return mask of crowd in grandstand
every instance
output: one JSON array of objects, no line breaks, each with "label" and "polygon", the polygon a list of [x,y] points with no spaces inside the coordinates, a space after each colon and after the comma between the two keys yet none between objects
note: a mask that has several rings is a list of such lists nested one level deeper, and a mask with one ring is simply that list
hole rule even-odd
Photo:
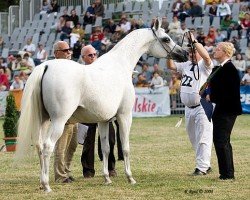
[{"label": "crowd in grandstand", "polygon": [[[205,5],[200,5],[197,0],[174,0],[171,10],[173,14],[171,19],[166,16],[162,16],[162,26],[172,39],[179,44],[182,44],[184,33],[191,30],[199,43],[203,45],[209,53],[215,65],[216,63],[213,58],[213,50],[217,43],[224,41],[229,41],[234,44],[236,51],[233,58],[233,62],[239,71],[239,75],[242,79],[242,84],[250,84],[249,74],[250,68],[250,4],[248,1],[230,0],[207,0]],[[40,19],[45,15],[49,16],[53,15],[55,19],[55,23],[51,26],[51,32],[55,32],[58,39],[68,42],[72,50],[73,54],[72,59],[78,62],[82,63],[81,50],[83,46],[90,44],[95,48],[100,56],[109,50],[127,34],[136,29],[150,27],[156,18],[154,16],[151,23],[144,22],[141,18],[136,19],[131,15],[123,12],[119,14],[120,18],[103,20],[101,25],[96,25],[96,21],[100,17],[104,17],[105,13],[105,7],[100,0],[95,0],[81,15],[77,15],[75,8],[69,11],[66,7],[59,17],[60,5],[54,0],[44,0],[40,12]],[[44,44],[32,44],[32,38],[28,38],[26,45],[21,48],[17,55],[10,55],[6,58],[0,57],[0,87],[1,91],[22,88],[26,81],[28,76],[36,66],[51,58],[50,53],[45,48]],[[167,70],[165,61],[160,63],[158,59],[153,59],[153,62],[149,62],[150,57],[142,57],[135,68],[139,73],[134,75],[133,82],[136,87],[148,87],[155,88],[160,87],[166,84],[170,86],[170,94],[175,95],[178,91],[177,82],[179,75]],[[196,19],[200,18],[204,21],[204,16],[209,16],[208,28],[206,32],[205,27],[196,26]],[[238,16],[233,16],[232,11],[234,3],[240,4],[237,11]],[[0,34],[0,56],[5,44],[3,38]],[[212,26],[215,17],[219,17],[219,27]],[[92,26],[91,34],[86,33],[86,29],[89,24]],[[43,29],[40,33],[40,37],[44,34]],[[190,25],[188,20],[192,20]],[[244,43],[244,48],[241,47]],[[175,102],[172,106],[175,107]]]}]

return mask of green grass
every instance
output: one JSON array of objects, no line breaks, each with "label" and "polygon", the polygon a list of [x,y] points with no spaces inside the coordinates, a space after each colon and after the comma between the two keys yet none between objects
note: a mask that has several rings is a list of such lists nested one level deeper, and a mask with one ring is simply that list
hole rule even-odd
[{"label": "green grass", "polygon": [[[243,115],[238,118],[232,134],[232,143],[234,152],[235,170],[236,181],[220,181],[218,178],[218,168],[214,148],[212,151],[212,164],[213,172],[207,176],[199,177],[193,177],[189,175],[194,169],[194,154],[184,128],[184,122],[179,129],[174,128],[175,123],[178,121],[178,117],[174,116],[163,118],[134,119],[132,127],[130,139],[131,153],[131,166],[132,172],[137,184],[133,186],[127,183],[124,172],[123,162],[118,161],[116,167],[117,167],[118,177],[112,178],[113,184],[108,186],[104,185],[104,180],[102,176],[102,164],[98,159],[97,153],[96,156],[96,176],[92,179],[87,180],[82,178],[80,158],[82,147],[83,146],[79,145],[75,154],[72,168],[76,180],[74,183],[65,185],[55,183],[53,178],[53,164],[50,168],[50,184],[53,192],[49,194],[45,194],[39,190],[39,162],[37,157],[32,158],[30,163],[25,163],[24,167],[12,167],[12,161],[13,153],[0,152],[0,199],[16,199],[20,200],[27,199],[129,199],[160,199],[219,199],[217,200],[226,199],[249,199],[250,193],[250,175],[249,171],[250,161],[250,138],[249,131],[250,115]],[[0,131],[0,139],[3,138],[2,131]],[[0,146],[4,143],[0,140]]]}]

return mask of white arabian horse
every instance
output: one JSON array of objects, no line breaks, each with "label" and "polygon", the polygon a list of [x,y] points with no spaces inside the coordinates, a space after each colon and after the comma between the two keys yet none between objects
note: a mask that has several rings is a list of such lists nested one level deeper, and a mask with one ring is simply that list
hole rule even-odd
[{"label": "white arabian horse", "polygon": [[55,144],[62,134],[66,123],[98,123],[98,127],[100,135],[103,157],[103,171],[106,185],[112,182],[109,177],[108,168],[109,142],[108,125],[109,121],[114,117],[118,120],[124,158],[125,173],[130,183],[135,184],[130,168],[129,153],[130,149],[129,144],[129,135],[132,122],[132,109],[135,98],[135,93],[132,81],[133,70],[142,54],[148,53],[158,58],[162,58],[171,55],[172,58],[180,62],[188,60],[184,52],[180,46],[176,45],[160,26],[162,21],[158,20],[153,28],[139,29],[132,32],[123,39],[107,53],[96,60],[93,64],[85,66],[70,60],[61,59],[49,60],[36,67],[30,76],[25,87],[22,100],[21,113],[18,130],[19,135],[16,155],[17,159],[26,154],[31,150],[31,146],[37,146],[41,168],[40,179],[41,187],[47,192],[51,191],[49,184],[49,164],[51,155],[54,149]]}]

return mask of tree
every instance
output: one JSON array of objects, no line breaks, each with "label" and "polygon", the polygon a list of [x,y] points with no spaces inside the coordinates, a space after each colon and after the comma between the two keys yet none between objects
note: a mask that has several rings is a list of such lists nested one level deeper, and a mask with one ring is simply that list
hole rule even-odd
[{"label": "tree", "polygon": [[18,111],[17,110],[14,97],[12,93],[11,93],[7,96],[6,101],[6,108],[4,120],[3,127],[3,129],[5,137],[17,137],[17,126],[19,115]]}]

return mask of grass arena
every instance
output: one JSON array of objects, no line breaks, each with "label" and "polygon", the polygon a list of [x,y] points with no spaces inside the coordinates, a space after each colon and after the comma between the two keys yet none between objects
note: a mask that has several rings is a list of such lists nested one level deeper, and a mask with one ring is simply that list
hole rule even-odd
[{"label": "grass arena", "polygon": [[[24,199],[131,199],[219,199],[248,199],[249,195],[250,175],[249,169],[250,159],[249,155],[250,147],[249,125],[250,115],[242,115],[238,117],[232,133],[232,144],[234,152],[235,170],[235,175],[236,179],[233,181],[222,181],[218,179],[218,167],[214,147],[212,150],[212,165],[213,171],[210,175],[194,177],[190,175],[193,170],[194,157],[192,148],[185,131],[184,122],[179,129],[174,127],[180,116],[174,116],[159,118],[135,118],[132,125],[130,138],[131,152],[131,169],[134,176],[138,183],[134,185],[127,183],[123,167],[123,161],[117,161],[116,165],[118,176],[112,179],[112,184],[107,186],[103,184],[102,167],[102,163],[95,155],[96,176],[91,179],[83,179],[80,158],[82,146],[78,145],[72,164],[72,171],[77,181],[68,185],[55,183],[53,180],[53,167],[50,168],[51,187],[53,188],[53,192],[46,194],[39,188],[39,160],[36,154],[31,159],[31,161],[19,166],[13,166],[13,153],[0,152],[0,192],[2,200],[13,199],[23,200]],[[1,129],[0,134],[0,139],[4,137]],[[0,146],[4,144],[3,140],[0,140]],[[53,157],[50,162],[53,164]],[[116,149],[115,156],[117,156]]]}]

